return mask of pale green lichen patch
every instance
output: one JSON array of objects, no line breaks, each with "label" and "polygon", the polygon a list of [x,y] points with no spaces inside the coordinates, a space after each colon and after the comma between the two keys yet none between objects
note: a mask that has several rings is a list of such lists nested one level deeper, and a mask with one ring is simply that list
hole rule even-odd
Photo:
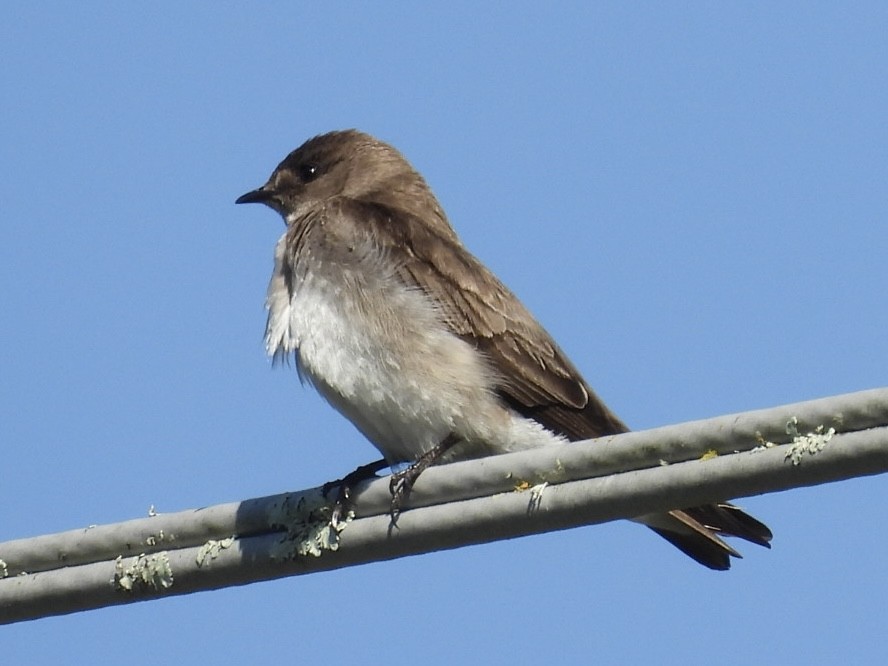
[{"label": "pale green lichen patch", "polygon": [[281,502],[275,504],[268,512],[268,524],[274,528],[281,528],[286,531],[272,549],[271,558],[281,561],[292,560],[299,556],[310,556],[319,557],[326,551],[338,550],[340,543],[339,535],[354,517],[353,511],[349,511],[334,524],[332,520],[333,516],[333,508],[320,491],[297,495],[287,494]]},{"label": "pale green lichen patch", "polygon": [[168,556],[166,551],[152,554],[141,554],[135,557],[124,560],[122,556],[117,557],[114,577],[111,581],[112,586],[128,592],[139,591],[157,591],[169,588],[173,585],[173,575]]},{"label": "pale green lichen patch", "polygon": [[753,453],[757,453],[765,451],[778,445],[771,441],[766,440],[760,431],[756,431],[755,438],[758,445],[749,450]]},{"label": "pale green lichen patch", "polygon": [[171,543],[175,541],[175,535],[166,533],[162,530],[159,530],[156,534],[147,536],[145,542],[148,547],[154,547],[164,542]]},{"label": "pale green lichen patch", "polygon": [[798,432],[798,417],[793,417],[786,423],[786,433],[793,436],[792,444],[785,456],[785,460],[791,460],[793,465],[799,465],[804,455],[815,455],[822,451],[835,433],[835,428],[831,427],[827,430],[823,425],[817,426],[813,431],[803,435]]},{"label": "pale green lichen patch", "polygon": [[199,548],[196,558],[197,567],[202,567],[205,563],[209,564],[208,560],[214,560],[219,555],[221,551],[230,547],[234,544],[235,539],[233,536],[222,540],[209,540]]}]

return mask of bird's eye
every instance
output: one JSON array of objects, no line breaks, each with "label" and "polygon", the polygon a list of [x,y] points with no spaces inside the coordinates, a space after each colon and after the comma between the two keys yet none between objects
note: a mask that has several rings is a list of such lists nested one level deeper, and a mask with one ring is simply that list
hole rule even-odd
[{"label": "bird's eye", "polygon": [[308,163],[310,164],[304,164],[299,167],[299,171],[300,177],[303,182],[309,182],[317,178],[320,173],[320,170],[317,165]]}]

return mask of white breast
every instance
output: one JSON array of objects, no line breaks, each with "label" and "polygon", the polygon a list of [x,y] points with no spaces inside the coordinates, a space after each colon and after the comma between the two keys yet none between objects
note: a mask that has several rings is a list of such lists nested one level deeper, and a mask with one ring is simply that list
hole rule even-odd
[{"label": "white breast", "polygon": [[368,437],[390,462],[413,460],[452,432],[469,441],[460,457],[561,441],[536,423],[517,416],[502,406],[492,391],[493,375],[482,354],[447,330],[429,299],[420,291],[406,288],[381,261],[338,267],[333,275],[330,266],[303,267],[292,289],[288,287],[282,265],[284,237],[276,249],[276,262],[266,301],[269,312],[265,344],[270,355],[294,353],[302,375],[312,383],[326,399]]}]

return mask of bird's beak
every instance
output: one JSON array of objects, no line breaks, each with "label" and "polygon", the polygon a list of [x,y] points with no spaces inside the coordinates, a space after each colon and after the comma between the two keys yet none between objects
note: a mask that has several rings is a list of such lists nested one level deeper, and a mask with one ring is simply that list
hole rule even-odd
[{"label": "bird's beak", "polygon": [[274,195],[274,191],[264,186],[240,196],[235,202],[236,204],[253,203],[267,203]]}]

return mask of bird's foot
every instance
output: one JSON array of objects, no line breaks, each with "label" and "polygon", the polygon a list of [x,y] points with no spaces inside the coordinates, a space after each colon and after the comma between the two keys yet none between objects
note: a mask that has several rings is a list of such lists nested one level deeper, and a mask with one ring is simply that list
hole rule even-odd
[{"label": "bird's foot", "polygon": [[392,497],[390,513],[392,526],[396,526],[398,518],[411,492],[416,481],[423,471],[440,460],[440,458],[460,440],[455,435],[450,434],[436,446],[425,452],[416,460],[406,468],[392,474],[390,482],[390,492]]},{"label": "bird's foot", "polygon": [[386,460],[382,459],[359,467],[342,478],[337,480],[325,483],[322,489],[324,497],[328,497],[333,487],[338,488],[331,518],[331,523],[335,529],[352,508],[351,495],[352,488],[357,484],[375,477],[376,473],[388,466]]}]

